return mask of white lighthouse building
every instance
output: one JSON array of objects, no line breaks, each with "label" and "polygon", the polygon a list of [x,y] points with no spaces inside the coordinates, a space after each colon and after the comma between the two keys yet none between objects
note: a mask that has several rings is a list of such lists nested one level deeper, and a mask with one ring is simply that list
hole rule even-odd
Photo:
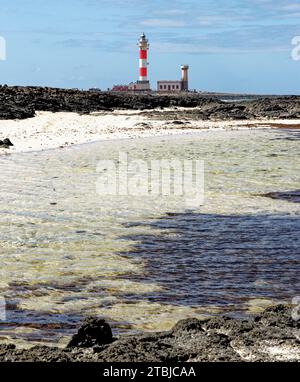
[{"label": "white lighthouse building", "polygon": [[139,55],[139,79],[137,82],[129,84],[129,88],[130,90],[141,91],[146,91],[150,90],[150,83],[148,79],[148,60],[147,62],[148,56],[149,44],[147,39],[144,33],[142,33],[139,40],[138,39]]}]

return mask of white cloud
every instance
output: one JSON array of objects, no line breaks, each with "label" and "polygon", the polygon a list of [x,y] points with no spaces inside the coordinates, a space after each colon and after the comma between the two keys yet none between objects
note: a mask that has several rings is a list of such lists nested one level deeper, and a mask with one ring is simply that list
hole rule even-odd
[{"label": "white cloud", "polygon": [[186,10],[182,9],[171,9],[167,10],[161,11],[156,11],[155,13],[156,15],[173,16],[184,15],[186,14]]},{"label": "white cloud", "polygon": [[230,47],[221,46],[217,44],[210,44],[206,41],[202,43],[177,43],[169,42],[153,43],[152,46],[153,51],[169,54],[175,53],[188,54],[237,54],[253,52],[264,52],[267,50],[271,52],[281,52],[285,51],[290,48],[282,45],[266,47],[244,46],[245,47],[240,46]]},{"label": "white cloud", "polygon": [[[200,44],[186,43],[171,43],[167,42],[165,43],[161,42],[163,43],[153,43],[152,45],[152,49],[157,52],[164,53],[184,53],[189,54],[212,53],[221,53],[228,52],[227,48],[216,47],[212,46],[213,47],[201,46]],[[232,50],[232,52],[237,52],[237,50]]]},{"label": "white cloud", "polygon": [[172,28],[172,27],[176,28],[180,27],[184,27],[185,25],[184,21],[168,19],[158,18],[151,18],[153,19],[148,19],[144,20],[140,23],[142,26],[153,27],[167,27]]},{"label": "white cloud", "polygon": [[300,4],[298,3],[292,3],[285,5],[281,7],[282,10],[289,11],[300,11]]},{"label": "white cloud", "polygon": [[242,15],[234,14],[236,15],[231,14],[227,15],[206,15],[198,16],[196,20],[197,21],[197,25],[202,26],[216,26],[225,25],[230,26],[235,22],[247,21],[251,22],[254,18],[249,15]]}]

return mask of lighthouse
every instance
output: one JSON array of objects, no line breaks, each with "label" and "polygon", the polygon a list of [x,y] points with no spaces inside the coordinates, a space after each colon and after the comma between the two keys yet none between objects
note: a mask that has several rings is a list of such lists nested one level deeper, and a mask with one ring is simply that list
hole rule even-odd
[{"label": "lighthouse", "polygon": [[144,33],[142,33],[139,39],[137,44],[139,48],[139,80],[128,85],[128,90],[137,91],[150,91],[150,83],[147,77],[147,68],[148,64],[147,59],[149,47],[148,39],[146,37]]},{"label": "lighthouse", "polygon": [[140,36],[139,42],[138,40],[139,52],[139,81],[142,82],[146,82],[147,80],[147,54],[149,47],[148,41],[144,33]]},{"label": "lighthouse", "polygon": [[[144,33],[142,33],[136,45],[139,47],[139,78],[136,82],[132,82],[128,84],[122,85],[113,85],[112,91],[119,91],[147,92],[151,91],[150,87],[150,83],[148,79],[148,64],[147,57],[148,59],[149,42]],[[189,92],[188,75],[189,65],[185,64],[186,65],[181,65],[181,80],[175,80],[157,81],[157,92],[164,92],[168,93],[173,92]]]},{"label": "lighthouse", "polygon": [[138,41],[139,53],[139,79],[136,84],[136,90],[150,90],[150,85],[149,81],[147,77],[147,68],[148,64],[147,59],[149,47],[148,39],[146,37],[144,33],[142,33]]}]

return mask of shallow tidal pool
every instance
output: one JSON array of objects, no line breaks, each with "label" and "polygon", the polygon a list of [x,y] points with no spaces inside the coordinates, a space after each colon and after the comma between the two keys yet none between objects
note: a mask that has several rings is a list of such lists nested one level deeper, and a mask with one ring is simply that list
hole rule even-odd
[{"label": "shallow tidal pool", "polygon": [[[291,302],[293,298],[300,295],[300,209],[299,198],[280,198],[280,193],[300,192],[300,133],[295,130],[269,130],[209,131],[177,136],[101,142],[45,152],[7,155],[0,157],[1,200],[0,219],[0,295],[6,306],[6,317],[0,323],[0,341],[24,344],[28,341],[64,345],[85,316],[95,315],[107,318],[116,333],[169,329],[180,319],[190,317],[203,317],[222,313],[235,316],[246,316],[276,302]],[[122,195],[101,195],[97,190],[99,161],[110,160],[117,164],[121,153],[127,153],[129,160],[141,159],[150,164],[151,160],[167,159],[204,161],[205,198],[203,204],[186,206],[183,198]],[[263,196],[271,192],[278,192],[279,198]]]}]

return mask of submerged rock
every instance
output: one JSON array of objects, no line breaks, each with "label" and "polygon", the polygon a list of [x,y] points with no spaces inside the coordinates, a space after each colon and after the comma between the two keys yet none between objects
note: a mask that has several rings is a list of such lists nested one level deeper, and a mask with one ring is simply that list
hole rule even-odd
[{"label": "submerged rock", "polygon": [[290,202],[299,203],[300,203],[300,190],[296,190],[292,191],[274,192],[267,193],[262,195],[262,196],[272,198],[270,199],[286,200]]}]

